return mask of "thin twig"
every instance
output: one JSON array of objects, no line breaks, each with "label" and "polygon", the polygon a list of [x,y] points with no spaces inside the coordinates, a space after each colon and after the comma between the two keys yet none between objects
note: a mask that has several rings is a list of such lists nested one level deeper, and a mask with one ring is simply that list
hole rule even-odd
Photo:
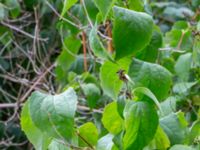
[{"label": "thin twig", "polygon": [[32,91],[35,87],[36,86],[40,83],[40,82],[47,74],[48,73],[54,68],[55,64],[56,63],[53,64],[43,73],[31,87],[26,93],[20,100],[20,103],[23,103]]},{"label": "thin twig", "polygon": [[88,70],[87,61],[87,53],[86,40],[86,34],[83,30],[82,35],[82,43],[83,47],[84,61],[84,70],[87,71]]},{"label": "thin twig", "polygon": [[[13,108],[17,106],[17,104],[15,103],[1,103],[0,105],[0,109],[11,108]],[[77,107],[79,110],[86,111],[90,111],[92,110],[91,109],[85,106],[78,105]],[[96,113],[101,113],[99,114],[104,113],[102,111],[97,109],[93,109],[92,111]],[[23,106],[23,103],[21,103],[20,106]]]},{"label": "thin twig", "polygon": [[[108,37],[112,39],[112,33],[111,24],[108,20],[106,23],[107,27],[106,29]],[[108,50],[111,54],[113,51],[113,47],[112,40],[108,40],[107,43],[108,46]]]},{"label": "thin twig", "polygon": [[180,49],[182,44],[183,40],[184,37],[186,32],[182,30],[181,36],[177,46],[177,49]]},{"label": "thin twig", "polygon": [[[1,21],[0,23],[5,26],[11,29],[21,33],[22,34],[26,35],[28,37],[33,39],[36,37],[32,35],[31,34],[24,31],[17,27],[6,23],[7,22]],[[38,38],[38,40],[46,42],[48,39],[48,38],[43,39],[45,38]]]},{"label": "thin twig", "polygon": [[82,28],[78,25],[77,25],[71,21],[61,16],[53,6],[47,1],[45,1],[46,3],[49,7],[49,9],[50,7],[52,11],[62,20],[66,22],[79,29],[80,29]]}]

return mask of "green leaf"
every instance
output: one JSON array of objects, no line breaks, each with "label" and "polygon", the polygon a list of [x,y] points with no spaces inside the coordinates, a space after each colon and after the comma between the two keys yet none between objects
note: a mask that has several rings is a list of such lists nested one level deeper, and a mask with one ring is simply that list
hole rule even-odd
[{"label": "green leaf", "polygon": [[113,5],[115,1],[116,0],[93,0],[95,4],[99,10],[102,16],[103,20],[103,23],[105,21]]},{"label": "green leaf", "polygon": [[96,106],[97,102],[100,98],[101,94],[100,96],[101,92],[100,94],[101,91],[100,90],[95,84],[89,83],[90,84],[86,84],[82,85],[82,89],[84,94],[86,97],[88,104],[88,105],[90,108],[94,108]]},{"label": "green leaf", "polygon": [[113,37],[114,43],[116,50],[116,59],[119,59],[123,57],[133,55],[137,52],[141,50],[150,42],[152,34],[153,22],[151,17],[147,14],[141,12],[137,12],[115,6],[114,9],[114,22]]},{"label": "green leaf", "polygon": [[198,121],[195,121],[190,129],[190,136],[189,134],[190,138],[190,144],[194,144],[192,143],[196,144],[198,143],[195,143],[195,140],[198,138],[200,138],[200,120],[196,120]]},{"label": "green leaf", "polygon": [[112,150],[112,148],[114,144],[112,141],[112,140],[114,136],[112,134],[108,134],[106,135],[100,139],[98,141],[97,145],[96,150]]},{"label": "green leaf", "polygon": [[9,11],[12,17],[15,18],[19,16],[20,14],[20,5],[18,1],[19,0],[6,0],[6,3],[7,7],[11,8]]},{"label": "green leaf", "polygon": [[158,128],[153,140],[152,140],[148,146],[143,149],[145,150],[165,150],[170,147],[170,142],[167,136],[163,130],[159,125]]},{"label": "green leaf", "polygon": [[22,129],[25,133],[30,142],[32,143],[35,149],[40,150],[46,150],[51,141],[52,138],[48,136],[47,135],[47,134],[38,129],[33,122],[30,115],[29,108],[30,110],[29,105],[30,101],[28,100],[25,104],[22,109],[20,121],[21,127]]},{"label": "green leaf", "polygon": [[184,145],[175,145],[169,149],[172,150],[196,150],[191,147]]},{"label": "green leaf", "polygon": [[119,114],[122,118],[124,118],[123,113],[126,103],[126,101],[127,99],[125,95],[122,95],[118,97],[117,102],[117,110]]},{"label": "green leaf", "polygon": [[121,132],[114,136],[113,141],[115,145],[116,148],[117,146],[117,150],[123,150],[123,142],[122,138],[123,140],[124,131]]},{"label": "green leaf", "polygon": [[99,38],[98,39],[97,31],[96,27],[93,27],[90,33],[89,38],[89,43],[91,48],[96,56],[103,59],[108,59],[110,57],[108,53],[101,42]]},{"label": "green leaf", "polygon": [[118,74],[116,73],[121,69],[127,71],[130,63],[130,58],[125,58],[120,60],[116,63],[110,62],[111,61],[106,61],[102,66],[100,70],[100,75],[101,85],[103,89],[104,93],[111,97],[111,98],[116,100],[121,88],[123,83],[119,78]]},{"label": "green leaf", "polygon": [[144,3],[143,0],[128,0],[127,3],[127,5],[130,7],[128,8],[136,11],[143,11],[144,7]]},{"label": "green leaf", "polygon": [[187,123],[182,112],[177,112],[179,113],[172,113],[167,116],[164,117],[160,119],[160,124],[163,129],[168,136],[171,144],[173,145],[176,144],[184,144],[188,139],[188,132]]},{"label": "green leaf", "polygon": [[152,100],[153,100],[153,101],[157,106],[160,110],[162,113],[161,107],[159,102],[155,96],[148,88],[142,87],[138,87],[134,89],[133,90],[132,92],[134,96],[136,92],[137,93],[141,93],[147,96]]},{"label": "green leaf", "polygon": [[102,120],[104,126],[110,133],[115,134],[119,133],[123,128],[123,120],[120,116],[117,110],[117,103],[115,102],[111,102],[113,103],[108,104],[104,109]]},{"label": "green leaf", "polygon": [[168,96],[172,82],[172,76],[170,72],[168,70],[161,66],[157,64],[150,63],[141,61],[136,59],[134,59],[130,66],[128,75],[129,73],[130,78],[134,81],[136,85],[134,86],[139,87],[143,86],[151,90],[152,92],[160,102],[162,100]]},{"label": "green leaf", "polygon": [[[164,40],[165,41],[165,45],[169,47],[169,46],[172,47],[180,49],[178,50],[190,51],[192,48],[192,44],[193,44],[192,40],[192,36],[191,31],[187,28],[189,28],[188,23],[189,22],[183,21],[177,21],[173,26],[171,31],[167,32]],[[180,41],[182,37],[182,41],[180,43]]]},{"label": "green leaf", "polygon": [[[87,122],[89,123],[86,123],[79,127],[78,132],[79,130],[79,134],[82,138],[79,137],[79,145],[84,147],[88,147],[89,146],[88,143],[93,146],[95,146],[97,144],[98,138],[98,131],[96,127],[92,122]],[[85,142],[86,140],[87,142],[87,143]]]},{"label": "green leaf", "polygon": [[79,0],[65,0],[64,3],[61,15],[63,17],[68,10]]},{"label": "green leaf", "polygon": [[192,62],[192,55],[191,53],[187,53],[182,55],[181,55],[178,59],[175,65],[175,71],[177,75],[178,76],[180,81],[184,81],[187,82],[189,78],[190,70]]},{"label": "green leaf", "polygon": [[95,75],[91,74],[88,72],[84,72],[81,76],[81,81],[82,79],[84,83],[92,83],[96,85],[96,86],[100,88],[100,84],[98,80]]},{"label": "green leaf", "polygon": [[44,94],[40,92],[34,92],[29,99],[30,99],[30,111],[31,117],[35,125],[43,132],[55,138],[71,140],[74,134],[74,118],[77,105],[77,97],[75,91],[71,88],[69,88],[69,89],[62,93],[58,95],[52,96],[53,95]]},{"label": "green leaf", "polygon": [[[179,7],[169,6],[167,7],[166,7],[163,13],[164,13],[163,15],[168,18],[176,20],[185,19],[188,17],[192,17],[194,14],[194,12],[188,8],[186,7]],[[178,4],[175,3],[177,6],[179,3]],[[184,15],[184,13],[186,14],[188,15]]]},{"label": "green leaf", "polygon": [[67,73],[70,67],[75,60],[76,58],[76,56],[79,50],[81,45],[81,41],[72,36],[68,36],[70,37],[65,38],[64,43],[63,45],[61,54],[57,57],[57,63],[56,70],[57,80],[62,82],[63,83],[66,79]]},{"label": "green leaf", "polygon": [[161,116],[164,116],[162,117],[169,115],[171,113],[176,111],[176,103],[179,99],[179,98],[175,96],[171,96],[169,97],[159,105],[161,105],[162,112]]},{"label": "green leaf", "polygon": [[158,125],[158,116],[156,111],[153,105],[152,105],[147,102],[142,102],[144,101],[135,102],[131,101],[127,103],[124,112],[125,122],[125,126],[126,132],[123,139],[124,147],[125,150],[142,150],[153,138],[156,132]]},{"label": "green leaf", "polygon": [[65,38],[64,43],[63,45],[61,54],[58,56],[57,61],[58,65],[60,65],[64,71],[68,71],[69,68],[73,61],[75,60],[76,56],[77,53],[81,45],[81,41],[78,39],[77,39],[73,36],[68,36],[70,37]]},{"label": "green leaf", "polygon": [[196,82],[183,82],[175,84],[173,88],[173,92],[182,95],[180,94],[184,95],[187,95],[189,90],[191,89],[189,88],[191,88],[196,84],[198,83]]},{"label": "green leaf", "polygon": [[90,18],[94,23],[96,21],[96,17],[99,12],[98,8],[96,6],[93,1],[94,0],[84,0],[87,11]]},{"label": "green leaf", "polygon": [[137,53],[136,58],[137,58],[144,61],[151,62],[156,62],[156,61],[158,57],[158,52],[160,47],[162,47],[162,35],[160,30],[159,27],[155,26],[154,27],[154,28],[151,40],[149,44],[141,51]]},{"label": "green leaf", "polygon": [[68,146],[67,147],[65,143],[62,143],[62,141],[52,140],[52,141],[48,147],[48,150],[71,150]]}]

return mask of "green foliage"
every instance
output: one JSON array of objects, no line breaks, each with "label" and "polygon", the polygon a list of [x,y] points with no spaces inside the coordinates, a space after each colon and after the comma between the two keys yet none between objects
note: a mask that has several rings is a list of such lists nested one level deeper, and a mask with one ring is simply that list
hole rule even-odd
[{"label": "green foliage", "polygon": [[31,95],[30,100],[29,109],[30,107],[30,115],[34,123],[38,129],[45,132],[48,136],[60,139],[65,139],[71,141],[75,133],[74,132],[74,118],[77,105],[77,97],[73,89],[69,87],[69,89],[64,92],[64,93],[57,95],[54,96],[45,94],[39,92],[35,92]]},{"label": "green foliage", "polygon": [[100,139],[99,140],[97,146],[97,148],[95,149],[100,150],[112,150],[113,144],[115,143],[112,142],[113,136],[112,134],[108,134],[106,135]]},{"label": "green foliage", "polygon": [[116,0],[107,0],[101,1],[97,0],[93,0],[95,4],[99,10],[102,17],[102,20],[105,21],[107,16],[108,16],[108,14],[110,11],[115,1]]},{"label": "green foliage", "polygon": [[113,36],[115,46],[116,48],[116,59],[119,59],[123,57],[136,54],[136,52],[142,50],[150,41],[152,34],[153,22],[151,16],[145,13],[137,12],[115,6],[113,9],[114,9],[114,27],[113,31],[114,37]]},{"label": "green foliage", "polygon": [[130,9],[137,11],[143,11],[144,7],[144,1],[142,0],[128,0],[128,2],[127,2]]},{"label": "green foliage", "polygon": [[95,84],[89,83],[90,84],[86,84],[82,85],[82,88],[87,100],[88,104],[88,105],[90,108],[94,108],[96,106],[97,102],[100,98],[101,94],[100,96],[100,90]]},{"label": "green foliage", "polygon": [[170,142],[166,134],[160,126],[158,126],[158,128],[154,137],[154,138],[147,147],[144,148],[144,150],[153,149],[157,149],[164,150],[170,147]]},{"label": "green foliage", "polygon": [[[96,127],[93,123],[89,122],[87,123],[86,123],[79,127],[79,129],[78,129],[80,137],[79,138],[79,145],[82,146],[86,147],[91,145],[94,146],[97,144],[98,138],[98,132]],[[87,144],[86,142],[87,140]]]},{"label": "green foliage", "polygon": [[115,102],[113,102],[109,104],[105,107],[102,118],[102,122],[104,126],[110,133],[115,134],[119,133],[123,128],[123,120],[118,113],[117,108],[117,103]]},{"label": "green foliage", "polygon": [[111,58],[108,53],[106,49],[104,47],[102,43],[99,39],[97,34],[97,30],[96,27],[93,27],[93,28],[90,33],[89,37],[90,47],[91,47],[93,51],[96,56],[103,59],[107,59]]},{"label": "green foliage", "polygon": [[[135,83],[137,87],[140,86],[144,86],[150,89],[158,99],[160,101],[167,97],[169,93],[170,87],[172,83],[171,73],[168,70],[161,66],[157,64],[149,63],[134,59],[131,64],[129,69],[129,73],[130,77]],[[158,90],[158,89],[162,89],[163,90]]]},{"label": "green foliage", "polygon": [[183,144],[187,143],[188,137],[188,133],[187,122],[184,117],[184,114],[181,112],[177,112],[179,113],[172,113],[165,117],[161,118],[160,122],[161,126],[164,130],[168,136],[172,145],[177,144]]},{"label": "green foliage", "polygon": [[106,61],[102,66],[100,70],[100,75],[101,85],[105,93],[106,94],[111,97],[111,98],[116,100],[117,97],[119,93],[123,83],[119,78],[119,75],[118,77],[117,73],[120,69],[125,70],[127,71],[130,63],[131,62],[129,58],[124,58],[115,63],[108,61]]},{"label": "green foliage", "polygon": [[181,150],[179,149],[184,150],[194,150],[194,149],[188,146],[182,145],[175,145],[169,150]]},{"label": "green foliage", "polygon": [[[14,0],[3,0],[0,5],[0,103],[13,102],[13,104],[0,104],[0,108],[9,107],[0,113],[0,118],[7,121],[0,121],[0,142],[0,149],[73,150],[156,150],[199,150],[200,139],[200,25],[199,4],[197,0],[188,1],[184,0],[165,1],[129,0],[28,0],[21,1]],[[33,149],[29,143],[19,148],[8,140],[24,142],[25,136],[33,146]],[[23,132],[19,129],[17,114],[21,109],[20,126]],[[15,110],[8,110],[15,106]],[[18,138],[21,132],[22,137]],[[8,136],[12,135],[13,139]]]},{"label": "green foliage", "polygon": [[154,107],[154,106],[146,102],[128,102],[126,105],[124,112],[125,122],[125,128],[126,132],[123,139],[124,147],[124,149],[128,150],[135,149],[142,150],[153,138],[156,132],[158,125],[158,116]]},{"label": "green foliage", "polygon": [[39,150],[43,150],[47,149],[47,148],[51,141],[51,139],[46,133],[42,133],[42,131],[37,128],[33,122],[31,118],[30,113],[29,105],[30,101],[27,101],[25,104],[21,113],[21,125],[22,129],[26,134],[31,143],[33,144],[35,148]]},{"label": "green foliage", "polygon": [[138,58],[138,59],[150,62],[155,62],[158,56],[159,48],[162,47],[162,35],[159,28],[156,26],[154,26],[154,31],[153,29],[152,37],[150,42],[142,51],[138,52],[138,55],[137,53],[136,58]]},{"label": "green foliage", "polygon": [[79,0],[65,0],[64,2],[63,9],[61,15],[61,16],[65,16],[64,15],[67,11],[68,10]]},{"label": "green foliage", "polygon": [[192,55],[191,53],[188,53],[181,55],[178,59],[175,65],[175,69],[176,73],[179,77],[180,80],[183,81],[188,81],[189,77],[189,72],[191,67],[192,59]]}]

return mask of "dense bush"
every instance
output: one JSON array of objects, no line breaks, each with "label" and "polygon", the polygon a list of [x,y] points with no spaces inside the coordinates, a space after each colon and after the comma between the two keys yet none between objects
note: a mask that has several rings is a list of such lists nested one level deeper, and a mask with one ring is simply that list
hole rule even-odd
[{"label": "dense bush", "polygon": [[196,0],[152,1],[142,0],[42,0],[26,0],[22,1],[12,0],[3,0],[0,4],[0,83],[0,109],[1,125],[0,134],[0,149],[20,149],[55,150],[88,149],[109,150],[200,150],[200,19],[200,1]]}]

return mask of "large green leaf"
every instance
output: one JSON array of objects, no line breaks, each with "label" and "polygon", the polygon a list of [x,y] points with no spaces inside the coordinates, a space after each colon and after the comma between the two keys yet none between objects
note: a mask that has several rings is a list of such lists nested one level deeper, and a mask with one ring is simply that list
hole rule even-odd
[{"label": "large green leaf", "polygon": [[172,84],[172,78],[171,74],[168,70],[161,66],[157,64],[150,63],[141,61],[136,59],[134,59],[129,69],[129,74],[130,78],[134,81],[137,87],[143,86],[146,87],[152,91],[159,101],[163,100],[168,96],[171,84]]},{"label": "large green leaf", "polygon": [[114,9],[114,22],[113,37],[114,43],[116,50],[116,59],[120,59],[121,58],[129,55],[133,55],[137,52],[141,50],[150,42],[152,34],[153,22],[151,17],[147,14],[141,12],[137,12],[115,6]]},{"label": "large green leaf", "polygon": [[115,0],[93,0],[95,4],[99,10],[102,16],[103,20],[104,21],[105,21],[107,16],[108,16],[108,12],[109,13],[111,9],[113,4],[114,4]]},{"label": "large green leaf", "polygon": [[26,135],[29,140],[33,145],[35,149],[40,150],[46,150],[51,141],[52,138],[47,136],[47,134],[38,129],[32,121],[29,110],[29,100],[28,100],[23,107],[21,114],[20,122],[22,130],[24,131]]},{"label": "large green leaf", "polygon": [[167,116],[164,117],[160,119],[160,122],[161,126],[167,135],[168,135],[170,142],[172,145],[177,144],[184,144],[188,139],[188,132],[187,123],[182,112],[177,112],[179,113],[172,113]]},{"label": "large green leaf", "polygon": [[108,61],[106,61],[102,66],[100,70],[100,75],[101,85],[103,89],[104,93],[111,97],[111,98],[116,100],[121,88],[123,83],[119,78],[118,74],[116,73],[121,69],[127,71],[130,63],[131,62],[130,58],[124,58],[115,63]]},{"label": "large green leaf", "polygon": [[152,105],[147,102],[142,102],[144,101],[135,102],[131,101],[127,103],[124,111],[125,123],[125,128],[126,132],[123,139],[124,147],[125,150],[142,150],[153,138],[156,132],[158,125],[158,116],[156,111],[153,105]]},{"label": "large green leaf", "polygon": [[44,132],[50,136],[61,139],[66,139],[70,141],[71,141],[74,134],[74,118],[77,105],[77,97],[75,91],[71,88],[69,88],[69,89],[62,93],[58,95],[52,96],[53,95],[44,94],[40,92],[34,92],[29,99],[30,99],[30,111],[31,117],[34,123],[40,130]]},{"label": "large green leaf", "polygon": [[[98,131],[96,127],[92,122],[87,122],[89,123],[86,123],[79,127],[79,129],[78,129],[80,137],[79,138],[79,145],[82,146],[87,147],[91,146],[95,146],[97,144],[98,138]],[[87,144],[86,142],[87,140]]]},{"label": "large green leaf", "polygon": [[123,120],[118,113],[117,108],[117,103],[115,102],[113,102],[109,104],[105,107],[103,114],[102,121],[104,126],[110,133],[115,134],[119,133],[123,128]]}]

